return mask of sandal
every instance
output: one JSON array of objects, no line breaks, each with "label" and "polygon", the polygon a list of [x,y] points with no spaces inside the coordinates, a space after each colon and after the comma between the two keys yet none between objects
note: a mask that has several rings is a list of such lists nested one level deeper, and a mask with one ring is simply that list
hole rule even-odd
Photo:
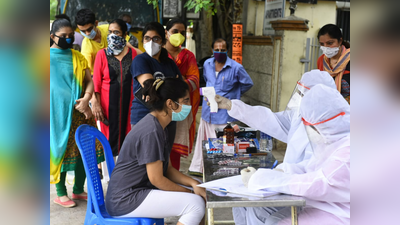
[{"label": "sandal", "polygon": [[75,207],[76,205],[76,204],[73,200],[69,200],[65,202],[62,202],[60,199],[60,197],[58,197],[53,201],[56,205],[57,204],[63,207],[68,208]]},{"label": "sandal", "polygon": [[87,193],[83,192],[80,194],[75,194],[73,193],[72,195],[72,199],[75,200],[83,200],[87,201]]}]

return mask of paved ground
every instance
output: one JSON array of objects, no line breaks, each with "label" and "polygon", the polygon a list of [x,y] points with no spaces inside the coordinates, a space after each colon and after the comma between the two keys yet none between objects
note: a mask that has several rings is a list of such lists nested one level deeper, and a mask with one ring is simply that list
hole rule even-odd
[{"label": "paved ground", "polygon": [[[87,201],[77,201],[77,206],[73,208],[64,208],[60,206],[53,203],[53,200],[57,197],[56,192],[55,185],[50,185],[50,224],[55,225],[76,225],[83,224],[85,216]],[[231,208],[226,208],[222,209],[215,209],[214,214],[215,220],[233,220]],[[181,172],[187,174],[187,173],[191,160],[193,154],[190,154],[188,158],[181,158]],[[275,158],[282,162],[284,153],[284,151],[281,150],[277,151],[272,151]],[[72,193],[72,183],[73,177],[67,176],[67,184],[68,194],[71,195]],[[178,217],[173,217],[171,218],[166,218],[165,223],[169,225],[176,224],[178,220]],[[103,181],[103,189],[105,193],[107,189],[107,183]],[[201,108],[198,110],[200,111],[197,115],[201,114]],[[198,116],[197,122],[198,120],[200,117]]]}]

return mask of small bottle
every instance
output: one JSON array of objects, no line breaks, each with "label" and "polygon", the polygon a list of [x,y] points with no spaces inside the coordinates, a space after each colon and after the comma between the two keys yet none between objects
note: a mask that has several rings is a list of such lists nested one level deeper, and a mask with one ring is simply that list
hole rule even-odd
[{"label": "small bottle", "polygon": [[268,142],[268,137],[267,137],[268,135],[262,132],[260,132],[260,137],[259,146],[260,144],[259,151],[262,152],[268,152],[267,144]]},{"label": "small bottle", "polygon": [[223,130],[224,135],[223,136],[223,144],[234,144],[234,131],[233,127],[232,127],[230,122],[228,122],[226,127]]}]

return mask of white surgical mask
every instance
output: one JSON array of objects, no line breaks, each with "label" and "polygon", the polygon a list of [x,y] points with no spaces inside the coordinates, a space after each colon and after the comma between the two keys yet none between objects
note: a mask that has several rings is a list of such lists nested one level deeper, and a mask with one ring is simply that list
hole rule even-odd
[{"label": "white surgical mask", "polygon": [[151,41],[149,42],[148,42],[144,44],[144,48],[147,54],[148,54],[152,57],[158,53],[161,49],[161,45],[152,41]]},{"label": "white surgical mask", "polygon": [[95,28],[94,28],[90,31],[92,32],[88,35],[87,35],[81,31],[80,32],[83,36],[91,40],[92,40],[96,37],[97,31],[96,33]]},{"label": "white surgical mask", "polygon": [[327,58],[331,58],[338,54],[339,51],[339,47],[330,48],[330,47],[321,46],[320,48]]}]

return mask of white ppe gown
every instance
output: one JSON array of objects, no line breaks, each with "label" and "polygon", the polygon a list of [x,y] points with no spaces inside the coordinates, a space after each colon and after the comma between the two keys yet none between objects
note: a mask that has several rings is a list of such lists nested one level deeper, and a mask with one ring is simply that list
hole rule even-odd
[{"label": "white ppe gown", "polygon": [[[306,123],[313,126],[321,136],[324,141],[318,148],[313,147],[313,155],[304,167],[306,173],[302,174],[290,174],[268,169],[260,169],[249,179],[249,189],[256,190],[262,189],[304,197],[306,200],[306,206],[299,214],[299,224],[350,224],[350,107],[337,90],[328,87],[323,85],[317,85],[305,96],[301,104],[300,110]],[[264,224],[280,224],[286,220],[278,221],[280,223],[268,223],[268,218]],[[302,215],[304,212],[306,216]]]},{"label": "white ppe gown", "polygon": [[[239,100],[231,100],[232,104],[231,110],[228,110],[228,114],[232,117],[244,123],[253,128],[261,131],[283,142],[287,143],[286,151],[283,162],[277,168],[282,170],[286,173],[295,173],[300,174],[305,172],[304,167],[307,162],[312,157],[312,150],[307,137],[307,134],[301,120],[301,115],[299,110],[284,111],[275,113],[268,108],[261,106],[251,106],[246,104]],[[298,83],[297,88],[301,85],[305,91],[309,90],[316,85],[322,84],[332,88],[336,88],[335,83],[330,74],[324,71],[313,70],[304,74]]]}]

